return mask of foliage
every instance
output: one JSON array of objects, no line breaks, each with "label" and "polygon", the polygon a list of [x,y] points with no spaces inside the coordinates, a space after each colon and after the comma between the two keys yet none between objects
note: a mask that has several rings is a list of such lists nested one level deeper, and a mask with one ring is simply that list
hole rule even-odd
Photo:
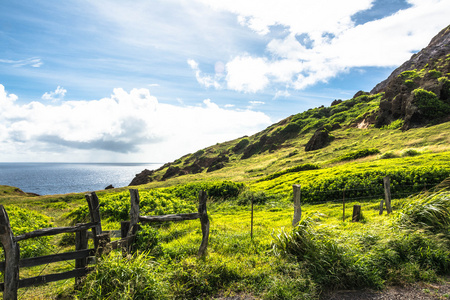
[{"label": "foliage", "polygon": [[[342,194],[345,189],[345,198],[374,198],[383,196],[383,178],[389,175],[391,179],[391,191],[394,195],[410,195],[421,191],[424,187],[438,184],[450,175],[450,169],[448,165],[450,157],[446,155],[424,154],[419,156],[399,158],[394,158],[387,160],[381,160],[364,163],[349,163],[329,168],[324,168],[296,173],[289,173],[268,181],[256,182],[249,186],[254,190],[263,190],[268,193],[281,194],[288,196],[292,195],[292,184],[298,184],[302,185],[302,203],[308,203],[337,200],[342,200]],[[439,156],[439,160],[434,159]]]},{"label": "foliage", "polygon": [[415,149],[407,149],[403,151],[402,150],[401,156],[404,157],[412,156],[416,156],[421,154],[421,152],[420,152]]},{"label": "foliage", "polygon": [[136,232],[136,246],[140,251],[144,251],[153,256],[158,256],[162,254],[162,249],[159,240],[159,235],[158,230],[154,227],[148,224],[140,225],[140,229]]},{"label": "foliage", "polygon": [[392,151],[388,151],[384,153],[379,157],[382,159],[386,159],[395,158],[398,156]]},{"label": "foliage", "polygon": [[237,197],[244,187],[244,184],[240,183],[236,183],[231,181],[216,181],[212,182],[194,182],[183,185],[178,185],[174,187],[165,190],[177,197],[184,199],[189,199],[193,200],[198,199],[198,195],[201,190],[206,191],[209,197],[216,200],[224,200]]},{"label": "foliage", "polygon": [[434,232],[447,230],[450,223],[450,192],[443,191],[436,193],[419,195],[403,205],[401,212],[398,217],[397,222],[400,226],[410,227],[415,226],[428,229]]},{"label": "foliage", "polygon": [[[44,215],[34,211],[19,207],[15,205],[11,205],[6,207],[12,230],[15,236],[30,232],[39,229],[51,227],[50,219]],[[50,240],[50,237],[41,237],[37,238],[29,239],[19,242],[21,258],[40,256],[48,253],[49,251],[48,244]],[[4,260],[3,252],[1,250],[0,260]]]},{"label": "foliage", "polygon": [[250,143],[248,138],[244,138],[240,140],[232,149],[233,152],[238,152],[242,150]]},{"label": "foliage", "polygon": [[241,273],[234,264],[229,264],[221,258],[213,256],[205,259],[206,260],[188,259],[184,260],[181,264],[177,264],[171,276],[172,285],[174,289],[174,299],[203,299],[208,297],[206,296],[216,294],[220,289],[225,287],[231,282],[238,281],[242,278]]},{"label": "foliage", "polygon": [[273,179],[281,176],[288,173],[298,172],[308,170],[313,170],[321,168],[319,166],[315,164],[311,164],[307,163],[308,164],[303,164],[293,167],[274,173],[267,176],[258,180],[258,182],[261,181],[271,180]]},{"label": "foliage", "polygon": [[348,161],[353,160],[380,153],[381,152],[377,149],[373,148],[374,149],[363,149],[351,152],[348,153],[337,158],[332,161],[336,162],[343,161]]},{"label": "foliage", "polygon": [[381,287],[382,281],[378,274],[363,262],[359,260],[357,253],[351,248],[340,245],[325,231],[316,230],[317,215],[311,215],[303,218],[295,228],[289,233],[282,229],[274,236],[273,249],[276,254],[292,257],[301,263],[305,271],[319,284],[330,289],[339,289],[363,287],[367,286],[377,288]]},{"label": "foliage", "polygon": [[399,129],[403,126],[404,122],[404,120],[402,119],[398,119],[392,122],[388,125],[382,126],[381,129],[388,130],[392,130]]},{"label": "foliage", "polygon": [[[274,234],[273,250],[276,255],[297,261],[300,267],[316,283],[324,289],[368,287],[373,288],[381,288],[385,284],[400,284],[422,280],[435,280],[438,274],[447,274],[450,270],[450,251],[447,241],[440,235],[431,235],[425,232],[411,229],[411,219],[401,223],[405,229],[385,228],[369,234],[346,232],[344,238],[320,225],[320,220],[315,214],[304,217],[292,231],[281,230]],[[410,216],[415,214],[407,214],[411,207],[407,207],[403,214]],[[387,237],[382,234],[388,230]],[[414,200],[409,202],[414,206]],[[399,220],[405,220],[402,216]],[[428,199],[423,201],[429,203]]]},{"label": "foliage", "polygon": [[[179,213],[190,213],[196,211],[196,205],[186,200],[180,199],[171,193],[161,189],[154,189],[150,190],[139,190],[140,201],[139,206],[142,215],[159,215]],[[130,196],[129,191],[111,194],[104,194],[99,197],[100,211],[101,218],[110,221],[119,221],[128,219],[130,207]],[[72,219],[74,223],[88,221],[89,213],[87,205],[76,208],[67,215],[67,217]]]},{"label": "foliage", "polygon": [[425,90],[421,88],[413,90],[414,98],[414,102],[417,106],[422,114],[425,118],[430,119],[439,118],[447,115],[450,111],[450,105],[438,99],[438,97],[433,92]]},{"label": "foliage", "polygon": [[247,189],[241,193],[238,197],[237,200],[237,204],[242,205],[247,205],[251,204],[253,199],[253,203],[257,205],[266,204],[271,201],[280,201],[280,196],[272,194],[267,193],[264,191],[255,191],[248,189]]},{"label": "foliage", "polygon": [[83,283],[80,290],[76,295],[81,299],[168,299],[167,294],[168,287],[162,281],[158,280],[158,275],[155,271],[155,268],[151,259],[146,253],[140,253],[123,258],[121,253],[113,252],[107,256],[103,256],[96,265],[94,271],[88,274]]}]

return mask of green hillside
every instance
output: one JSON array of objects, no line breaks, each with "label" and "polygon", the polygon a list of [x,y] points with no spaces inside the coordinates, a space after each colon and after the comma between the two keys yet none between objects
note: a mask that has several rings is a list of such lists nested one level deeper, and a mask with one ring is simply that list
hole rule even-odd
[{"label": "green hillside", "polygon": [[[450,123],[449,60],[447,51],[444,56],[430,58],[428,64],[409,64],[380,86],[376,93],[358,92],[352,99],[335,101],[328,107],[323,106],[293,115],[256,134],[211,146],[186,155],[153,171],[144,171],[133,180],[133,188],[139,189],[141,212],[146,215],[157,215],[196,212],[198,192],[204,189],[208,194],[208,213],[210,224],[208,254],[202,258],[196,257],[201,238],[201,230],[198,220],[143,226],[137,235],[137,245],[133,254],[123,256],[121,249],[100,257],[92,271],[75,290],[73,280],[60,281],[33,288],[21,289],[27,299],[325,299],[337,290],[369,289],[380,290],[393,285],[421,284],[427,290],[442,298],[448,298],[448,294],[441,294],[436,286],[449,284],[450,266]],[[89,220],[89,211],[83,194],[44,196],[26,194],[12,187],[0,186],[0,200],[10,216],[14,233],[19,234],[47,226],[65,226]],[[119,230],[121,221],[129,220],[130,196],[127,187],[98,191],[103,230]],[[73,250],[74,235],[68,234],[53,238],[43,238],[21,245],[24,256],[46,255]],[[21,270],[21,277],[37,276],[47,272],[58,272],[74,268],[70,264],[56,263],[47,265],[45,272],[39,266]],[[302,218],[298,225],[292,226],[293,207],[292,188],[294,184],[301,184]],[[384,199],[383,179],[386,175],[391,178],[392,214],[379,213],[380,202]],[[352,222],[352,207],[360,204],[362,212],[360,222]],[[401,114],[402,101],[409,105]],[[440,33],[448,37],[449,30]],[[400,106],[400,113],[393,108]]]}]

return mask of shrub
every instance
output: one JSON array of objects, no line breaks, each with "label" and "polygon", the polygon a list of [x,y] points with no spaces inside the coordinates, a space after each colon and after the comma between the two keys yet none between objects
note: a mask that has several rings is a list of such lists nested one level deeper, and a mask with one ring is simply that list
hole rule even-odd
[{"label": "shrub", "polygon": [[224,200],[237,197],[244,187],[244,183],[237,183],[230,181],[215,181],[211,182],[198,182],[190,183],[183,185],[179,185],[171,188],[167,188],[166,191],[179,198],[195,200],[199,198],[198,197],[199,191],[203,190],[207,192],[208,196],[216,200]]},{"label": "shrub", "polygon": [[425,90],[421,88],[413,90],[414,98],[414,102],[420,111],[423,116],[428,119],[433,119],[442,117],[446,115],[450,112],[450,105],[438,99],[438,97],[433,92]]},{"label": "shrub", "polygon": [[386,129],[393,130],[398,129],[402,127],[404,123],[404,120],[402,119],[398,119],[392,122],[388,125],[382,126],[381,129]]},{"label": "shrub", "polygon": [[403,151],[402,150],[401,156],[404,157],[412,156],[416,156],[421,154],[422,153],[417,150],[413,149],[407,149]]},{"label": "shrub", "polygon": [[269,175],[265,177],[258,180],[258,182],[262,181],[271,180],[273,179],[281,176],[288,173],[298,172],[308,170],[313,170],[321,168],[319,166],[314,164],[306,163],[307,164],[303,164],[286,169]]},{"label": "shrub", "polygon": [[236,153],[244,149],[250,142],[248,138],[244,138],[240,140],[232,149],[232,151]]},{"label": "shrub", "polygon": [[[51,227],[50,218],[40,213],[19,207],[14,205],[6,206],[6,210],[8,214],[12,230],[15,236],[30,232],[39,229]],[[19,242],[21,258],[25,258],[39,256],[49,253],[48,243],[52,237],[40,237],[38,238],[27,239]],[[0,261],[4,260],[3,248],[0,247]]]},{"label": "shrub", "polygon": [[398,156],[392,151],[388,151],[384,153],[379,157],[382,159],[386,159],[395,158]]},{"label": "shrub", "polygon": [[240,205],[247,205],[251,204],[253,198],[253,203],[256,204],[265,204],[269,202],[270,201],[275,201],[280,200],[281,196],[279,195],[271,194],[267,193],[264,191],[259,191],[245,190],[245,191],[241,193],[237,199],[237,203]]},{"label": "shrub", "polygon": [[363,149],[351,152],[348,153],[337,158],[333,160],[334,162],[345,161],[354,160],[360,158],[366,157],[372,155],[380,153],[381,152],[377,149],[373,148],[371,149]]},{"label": "shrub", "polygon": [[434,69],[430,70],[429,69],[428,73],[431,77],[436,78],[438,78],[442,76],[442,72],[438,71]]},{"label": "shrub", "polygon": [[[155,189],[151,190],[139,190],[140,202],[140,210],[142,215],[159,215],[179,213],[188,213],[195,212],[197,208],[195,204],[183,199],[181,199],[174,195],[167,189]],[[100,213],[101,217],[110,221],[116,221],[127,220],[129,216],[130,204],[130,195],[128,191],[111,194],[106,194],[99,197]],[[75,209],[68,214],[67,217],[72,219],[73,223],[82,222],[86,222],[89,218],[89,211],[86,204]]]}]

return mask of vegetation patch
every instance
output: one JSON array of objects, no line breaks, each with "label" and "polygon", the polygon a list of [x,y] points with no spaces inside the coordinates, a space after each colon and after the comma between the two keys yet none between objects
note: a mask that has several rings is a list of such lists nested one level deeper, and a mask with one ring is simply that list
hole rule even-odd
[{"label": "vegetation patch", "polygon": [[321,168],[319,166],[315,164],[311,164],[307,163],[308,164],[303,164],[293,167],[274,173],[267,176],[256,181],[258,182],[270,180],[274,179],[288,173],[299,172],[307,170],[313,170]]},{"label": "vegetation patch", "polygon": [[360,158],[366,157],[372,155],[380,153],[381,152],[377,149],[373,148],[371,149],[363,149],[351,152],[348,153],[337,158],[333,160],[334,162],[347,161],[354,160]]}]

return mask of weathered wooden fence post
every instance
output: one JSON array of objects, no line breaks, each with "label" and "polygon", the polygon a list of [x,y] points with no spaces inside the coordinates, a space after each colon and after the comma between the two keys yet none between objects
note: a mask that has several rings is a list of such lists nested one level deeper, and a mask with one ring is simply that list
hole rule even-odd
[{"label": "weathered wooden fence post", "polygon": [[293,184],[293,195],[294,209],[294,213],[292,225],[295,226],[297,225],[301,218],[301,201],[300,203],[301,197],[301,185],[299,185],[295,184],[294,186]]},{"label": "weathered wooden fence post", "polygon": [[383,178],[383,182],[384,186],[385,195],[386,209],[388,214],[392,212],[391,204],[391,200],[390,183],[390,178],[391,177],[387,176]]},{"label": "weathered wooden fence post", "polygon": [[88,203],[88,207],[89,209],[91,222],[96,223],[96,224],[92,229],[95,249],[98,250],[99,244],[99,235],[102,234],[101,220],[100,215],[99,204],[99,200],[95,192],[90,193],[84,195]]},{"label": "weathered wooden fence post", "polygon": [[14,239],[14,235],[11,229],[9,218],[3,206],[4,205],[0,205],[0,240],[3,246],[5,259],[4,282],[3,300],[17,300],[17,292],[19,285],[19,263],[20,253],[19,246]]},{"label": "weathered wooden fence post", "polygon": [[198,256],[204,256],[206,253],[207,248],[208,244],[209,234],[209,229],[210,225],[209,220],[207,213],[207,208],[206,204],[207,200],[207,195],[206,191],[200,191],[199,194],[199,205],[198,212],[200,216],[201,227],[202,233],[202,241],[198,251]]},{"label": "weathered wooden fence post", "polygon": [[359,205],[354,205],[353,209],[352,222],[358,222],[360,220],[361,212],[361,206]]},{"label": "weathered wooden fence post", "polygon": [[128,236],[135,234],[137,230],[137,228],[139,221],[140,211],[139,204],[140,200],[139,193],[137,189],[131,189],[129,190],[130,194],[130,205],[131,203],[130,210],[130,225],[128,233]]},{"label": "weathered wooden fence post", "polygon": [[[83,250],[88,249],[88,237],[87,230],[79,230],[81,231],[76,231],[75,242],[75,247],[77,251],[79,250]],[[87,257],[83,258],[80,258],[75,260],[75,268],[77,269],[82,268],[86,268],[87,264]],[[81,282],[81,277],[75,277],[75,286],[77,289]],[[76,224],[79,225],[81,224]]]}]

